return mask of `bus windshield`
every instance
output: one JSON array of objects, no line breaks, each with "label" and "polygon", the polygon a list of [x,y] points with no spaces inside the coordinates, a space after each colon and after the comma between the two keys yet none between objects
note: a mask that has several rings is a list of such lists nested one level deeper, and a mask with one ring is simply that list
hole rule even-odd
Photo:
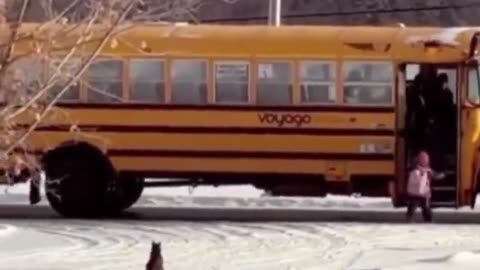
[{"label": "bus windshield", "polygon": [[480,105],[480,65],[477,64],[477,65],[470,68],[469,74],[468,93],[468,97],[469,101],[474,103],[475,104]]}]

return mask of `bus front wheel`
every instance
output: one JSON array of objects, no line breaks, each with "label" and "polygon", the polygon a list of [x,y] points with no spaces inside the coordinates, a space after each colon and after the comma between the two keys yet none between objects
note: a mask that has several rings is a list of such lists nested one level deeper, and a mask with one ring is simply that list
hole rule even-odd
[{"label": "bus front wheel", "polygon": [[108,192],[109,186],[115,178],[116,172],[108,157],[96,147],[86,142],[68,142],[46,153],[42,160],[46,178],[45,185],[46,196],[52,208],[63,216],[74,217],[90,217],[108,214],[109,197]]}]

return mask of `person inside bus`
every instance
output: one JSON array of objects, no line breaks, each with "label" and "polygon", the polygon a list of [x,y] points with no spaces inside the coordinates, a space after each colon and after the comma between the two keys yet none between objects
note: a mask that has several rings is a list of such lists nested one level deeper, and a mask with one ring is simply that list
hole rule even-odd
[{"label": "person inside bus", "polygon": [[439,95],[438,93],[439,102],[443,104],[441,105],[448,106],[449,108],[454,107],[454,99],[452,90],[449,87],[449,79],[447,74],[446,73],[442,73],[438,75],[437,81],[439,89]]},{"label": "person inside bus", "polygon": [[424,95],[425,91],[424,90],[423,78],[421,73],[418,73],[414,79],[413,84],[409,86],[406,90],[406,101],[407,105],[406,120],[406,126],[408,131],[407,140],[409,141],[408,143],[411,147],[411,151],[414,156],[420,151],[420,149],[425,147],[425,140],[427,124],[428,124],[429,115]]},{"label": "person inside bus", "polygon": [[[361,86],[353,85],[347,85],[349,86],[345,86],[345,101],[350,104],[362,104],[362,101],[364,94],[365,91],[360,91],[362,90]],[[352,69],[348,74],[346,80],[349,82],[361,82],[363,81],[363,77],[360,71],[356,69]]]},{"label": "person inside bus", "polygon": [[453,153],[452,148],[456,144],[455,135],[455,110],[452,91],[448,88],[448,76],[446,73],[442,73],[435,77],[434,84],[430,83],[430,95],[425,97],[428,106],[426,108],[431,117],[427,124],[428,126],[426,138],[426,142],[428,142],[427,149],[429,150],[432,166],[433,167],[439,170],[443,170],[447,169],[447,162],[449,155]]},{"label": "person inside bus", "polygon": [[456,120],[455,107],[453,93],[448,85],[449,83],[448,75],[446,73],[442,73],[438,75],[437,81],[438,85],[437,89],[438,89],[436,105],[436,117],[439,134],[441,140],[444,147],[444,153],[451,153],[455,150]]}]

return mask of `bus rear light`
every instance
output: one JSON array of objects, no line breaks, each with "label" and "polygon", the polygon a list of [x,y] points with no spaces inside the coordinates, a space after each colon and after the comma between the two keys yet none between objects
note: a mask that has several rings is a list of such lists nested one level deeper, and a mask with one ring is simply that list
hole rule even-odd
[{"label": "bus rear light", "polygon": [[365,143],[360,145],[360,152],[363,153],[391,153],[394,151],[393,150],[390,144],[386,143]]}]

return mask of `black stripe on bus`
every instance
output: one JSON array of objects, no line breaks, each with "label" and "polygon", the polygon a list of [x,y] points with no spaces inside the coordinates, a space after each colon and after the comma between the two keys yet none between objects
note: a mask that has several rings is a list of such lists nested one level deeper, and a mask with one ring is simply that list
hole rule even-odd
[{"label": "black stripe on bus", "polygon": [[[78,128],[84,132],[107,132],[130,133],[180,133],[209,134],[235,134],[240,135],[245,134],[272,135],[276,134],[297,135],[319,135],[342,136],[391,136],[395,135],[394,130],[382,129],[340,128],[298,128],[294,127],[290,128],[250,127],[220,127],[192,126],[188,127],[172,126],[120,125],[79,125]],[[71,125],[52,125],[39,127],[35,131],[70,131]]]},{"label": "black stripe on bus", "polygon": [[[108,149],[107,154],[111,157],[135,157],[133,158],[146,157],[175,158],[211,158],[234,159],[246,158],[265,159],[280,159],[313,160],[349,160],[372,161],[393,161],[394,157],[393,153],[342,153],[298,152],[269,152],[247,151],[223,151],[183,150],[160,150],[152,149],[148,150],[132,149]],[[22,149],[17,152],[26,154],[42,156],[45,152],[45,151],[38,149],[26,150]]]},{"label": "black stripe on bus", "polygon": [[162,157],[185,158],[211,158],[234,159],[245,158],[254,159],[286,159],[309,160],[357,160],[380,161],[392,161],[394,158],[393,154],[383,153],[329,153],[307,152],[264,152],[242,151],[216,151],[170,150],[160,150],[116,149],[108,149],[108,155],[114,157],[118,156],[129,157]]},{"label": "black stripe on bus", "polygon": [[134,103],[103,104],[85,103],[58,103],[57,107],[76,109],[116,110],[132,109],[143,110],[170,110],[168,111],[185,110],[214,111],[242,111],[265,112],[281,112],[285,111],[302,112],[334,112],[357,113],[391,113],[395,112],[395,108],[392,106],[355,106],[321,105],[270,106],[246,105],[217,105],[213,104],[195,105],[171,104],[156,104]]}]

